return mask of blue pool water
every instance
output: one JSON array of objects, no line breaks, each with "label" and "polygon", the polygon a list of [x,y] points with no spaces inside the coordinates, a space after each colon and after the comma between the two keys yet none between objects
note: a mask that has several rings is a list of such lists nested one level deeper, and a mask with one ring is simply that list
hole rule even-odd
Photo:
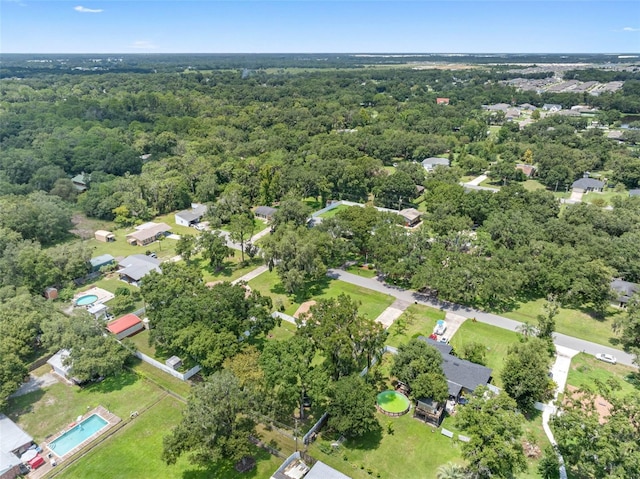
[{"label": "blue pool water", "polygon": [[76,305],[79,306],[85,306],[93,304],[98,298],[98,296],[97,295],[89,294],[91,295],[86,295],[81,297],[76,300]]},{"label": "blue pool water", "polygon": [[89,417],[50,443],[49,447],[57,456],[61,457],[65,455],[70,451],[86,441],[99,431],[108,425],[108,422],[98,415],[94,414]]}]

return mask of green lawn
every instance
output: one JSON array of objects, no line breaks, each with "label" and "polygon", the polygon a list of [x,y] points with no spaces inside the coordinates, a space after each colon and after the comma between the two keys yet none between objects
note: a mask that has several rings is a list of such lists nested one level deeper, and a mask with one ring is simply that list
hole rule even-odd
[{"label": "green lawn", "polygon": [[567,380],[567,384],[580,388],[585,386],[597,392],[597,383],[606,383],[613,378],[620,384],[621,388],[616,394],[623,396],[631,393],[640,394],[640,382],[636,375],[637,369],[618,364],[614,365],[597,360],[595,357],[582,353],[578,353],[572,360]]},{"label": "green lawn", "polygon": [[[561,308],[556,318],[556,331],[565,334],[600,344],[612,347],[619,347],[616,334],[612,331],[612,326],[617,316],[624,313],[622,311],[614,308],[609,308],[604,319],[600,320],[589,315],[588,312],[573,309]],[[539,299],[519,304],[518,308],[513,311],[502,313],[503,316],[522,322],[528,322],[535,325],[537,322],[537,315],[543,313],[543,305],[546,299]]]},{"label": "green lawn", "polygon": [[[90,239],[86,241],[86,244],[94,249],[94,256],[105,254],[110,254],[115,257],[125,257],[134,254],[144,254],[148,251],[154,251],[160,260],[168,260],[176,255],[175,248],[177,240],[166,238],[164,240],[154,242],[146,246],[137,246],[128,244],[126,240],[126,235],[134,231],[133,227],[125,229],[117,229],[112,231],[116,237],[116,241],[106,243]],[[196,230],[189,229],[192,233]]]},{"label": "green lawn", "polygon": [[389,306],[395,301],[393,297],[341,281],[327,278],[315,283],[311,284],[303,294],[296,296],[286,294],[275,271],[268,271],[249,281],[249,286],[253,289],[259,291],[264,295],[268,295],[272,297],[275,309],[282,303],[286,314],[293,315],[302,302],[313,299],[334,298],[343,293],[348,295],[361,303],[359,310],[361,314],[372,320],[376,318]]},{"label": "green lawn", "polygon": [[454,349],[459,349],[465,344],[471,342],[478,342],[487,346],[486,362],[486,366],[493,370],[492,377],[492,384],[502,388],[500,375],[503,365],[503,361],[506,355],[510,345],[519,341],[519,336],[517,333],[493,326],[478,322],[473,322],[467,319],[460,327],[452,338],[450,343]]},{"label": "green lawn", "polygon": [[583,195],[582,201],[587,203],[591,203],[595,200],[603,200],[607,203],[602,206],[607,206],[612,204],[612,199],[616,197],[621,198],[628,198],[629,194],[626,190],[622,192],[616,192],[612,190],[606,190],[601,193],[595,192],[591,192]]},{"label": "green lawn", "polygon": [[240,251],[234,250],[234,255],[226,258],[220,271],[216,271],[209,266],[209,261],[204,259],[199,255],[191,259],[191,263],[201,270],[205,282],[224,281],[233,281],[241,277],[264,263],[262,259],[258,257],[251,259],[245,257],[247,263],[241,266],[241,258]]},{"label": "green lawn", "polygon": [[125,372],[116,377],[109,377],[100,383],[81,388],[58,383],[44,390],[39,390],[26,395],[10,399],[6,414],[39,442],[47,437],[60,431],[79,416],[100,405],[106,408],[121,418],[128,417],[133,410],[142,410],[156,401],[166,393],[152,383],[141,378],[133,372]]},{"label": "green lawn", "polygon": [[90,477],[95,478],[164,478],[215,479],[254,478],[267,479],[279,466],[282,461],[261,450],[256,450],[258,461],[257,468],[250,473],[240,474],[235,471],[232,464],[225,462],[220,462],[204,468],[190,464],[186,456],[180,458],[175,465],[168,466],[161,460],[162,446],[162,438],[170,432],[171,428],[179,422],[183,404],[172,397],[165,397],[157,404],[142,414],[102,444],[91,451],[60,474],[64,478]]},{"label": "green lawn", "polygon": [[528,191],[544,190],[547,188],[538,181],[533,179],[528,179],[522,183],[522,186]]},{"label": "green lawn", "polygon": [[354,265],[348,267],[347,270],[350,273],[355,274],[362,277],[369,278],[374,278],[377,274],[375,268],[371,269],[363,266]]},{"label": "green lawn", "polygon": [[445,317],[445,312],[437,309],[426,306],[413,304],[400,316],[388,330],[389,334],[386,344],[397,347],[402,344],[407,342],[412,338],[422,335],[428,337],[432,332],[436,324],[436,321]]},{"label": "green lawn", "polygon": [[322,218],[326,219],[334,217],[339,211],[347,210],[345,209],[350,208],[350,206],[344,205],[340,205],[318,216]]},{"label": "green lawn", "polygon": [[[309,449],[311,455],[355,479],[362,479],[374,477],[393,478],[435,478],[437,467],[449,461],[462,463],[459,445],[439,432],[433,432],[431,427],[417,420],[413,419],[411,413],[397,418],[391,418],[378,413],[377,417],[382,430],[379,434],[371,433],[359,440],[348,440],[330,454],[325,453],[331,450],[331,438],[317,440]],[[392,424],[394,434],[388,434],[386,426]]]}]

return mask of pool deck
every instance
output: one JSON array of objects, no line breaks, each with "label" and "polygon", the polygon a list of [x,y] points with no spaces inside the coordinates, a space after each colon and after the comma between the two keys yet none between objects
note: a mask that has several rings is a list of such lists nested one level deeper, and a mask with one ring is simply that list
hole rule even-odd
[{"label": "pool deck", "polygon": [[[73,421],[63,430],[53,435],[44,442],[40,444],[42,451],[40,455],[45,458],[45,462],[42,466],[28,474],[29,479],[38,479],[44,476],[53,469],[52,460],[59,464],[74,456],[78,452],[83,449],[121,422],[121,418],[115,415],[102,406],[98,406],[84,414],[79,421]],[[109,423],[107,425],[91,437],[73,449],[63,456],[59,457],[49,448],[49,444],[71,429],[77,424],[93,414],[97,414]]]},{"label": "pool deck", "polygon": [[[108,291],[98,287],[93,286],[88,289],[78,293],[74,294],[73,303],[75,305],[78,298],[88,295],[95,295],[98,299],[92,304],[101,304],[106,302],[114,298],[115,296],[114,294]],[[86,307],[81,305],[80,307]]]}]

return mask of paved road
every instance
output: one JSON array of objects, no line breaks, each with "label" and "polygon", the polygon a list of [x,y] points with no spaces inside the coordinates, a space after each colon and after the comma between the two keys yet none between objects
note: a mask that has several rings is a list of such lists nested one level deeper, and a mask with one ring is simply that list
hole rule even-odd
[{"label": "paved road", "polygon": [[[375,278],[365,278],[339,269],[332,269],[327,273],[330,277],[386,294],[390,294],[398,299],[428,306],[451,312],[470,318],[474,317],[478,321],[515,332],[522,323],[494,314],[455,304],[432,299],[425,295],[413,291],[391,286]],[[614,355],[620,364],[634,367],[633,356],[620,350],[558,333],[554,333],[554,344],[593,355],[597,353],[606,353]]]}]

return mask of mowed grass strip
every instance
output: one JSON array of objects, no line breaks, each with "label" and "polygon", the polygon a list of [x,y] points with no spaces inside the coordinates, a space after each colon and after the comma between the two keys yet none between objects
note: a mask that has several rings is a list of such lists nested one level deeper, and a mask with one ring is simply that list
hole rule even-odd
[{"label": "mowed grass strip", "polygon": [[202,479],[228,479],[245,478],[268,479],[282,461],[260,449],[255,450],[258,461],[256,469],[248,474],[237,473],[229,461],[220,461],[205,468],[191,464],[186,456],[181,457],[176,464],[169,466],[165,464],[161,457],[163,446],[163,439],[180,420],[184,404],[174,398],[167,396],[135,419],[131,423],[62,472],[58,477],[67,478],[97,478],[114,479],[118,478],[167,479],[179,478]]},{"label": "mowed grass strip", "polygon": [[[604,319],[596,319],[584,311],[565,308],[560,308],[558,314],[555,318],[557,332],[581,339],[611,347],[620,348],[617,337],[612,328],[614,322],[618,315],[625,314],[621,311],[610,307],[607,311]],[[543,306],[546,299],[539,299],[520,304],[516,310],[500,314],[501,315],[520,322],[527,322],[533,325],[537,325],[537,316],[544,313]]]}]

